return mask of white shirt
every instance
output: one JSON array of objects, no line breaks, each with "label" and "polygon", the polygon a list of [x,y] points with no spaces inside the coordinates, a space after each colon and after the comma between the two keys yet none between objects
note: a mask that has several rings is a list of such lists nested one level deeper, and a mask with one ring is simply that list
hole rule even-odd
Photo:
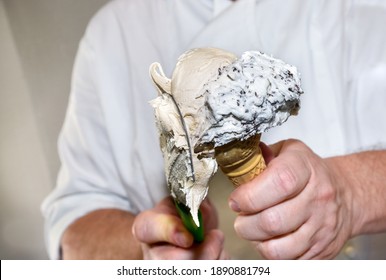
[{"label": "white shirt", "polygon": [[151,62],[160,62],[169,78],[179,55],[187,50],[196,47],[220,47],[238,55],[247,50],[259,50],[297,66],[302,75],[304,93],[299,116],[290,118],[287,123],[264,134],[263,140],[268,143],[287,138],[299,138],[321,156],[335,155],[386,144],[386,78],[386,6],[384,1],[260,0],[241,0],[234,2],[227,0],[174,0],[164,1],[156,0],[142,1],[116,0],[109,3],[97,13],[90,23],[80,44],[74,68],[71,93],[66,117],[59,141],[59,151],[62,164],[56,187],[43,204],[42,209],[46,219],[46,240],[50,258],[60,258],[60,239],[67,226],[78,218],[94,210],[104,208],[117,208],[136,213],[151,207],[167,194],[162,156],[159,146],[153,111],[148,102],[157,95],[149,77],[148,69]]}]

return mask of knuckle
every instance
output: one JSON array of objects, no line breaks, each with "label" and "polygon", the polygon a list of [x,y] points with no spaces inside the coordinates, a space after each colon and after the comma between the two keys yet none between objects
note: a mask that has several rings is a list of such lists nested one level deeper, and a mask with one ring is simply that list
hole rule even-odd
[{"label": "knuckle", "polygon": [[217,259],[220,254],[220,249],[214,244],[213,244],[209,246],[208,247],[205,253],[201,256],[200,255],[200,259],[208,259],[213,260]]},{"label": "knuckle", "polygon": [[299,180],[298,179],[296,173],[293,169],[289,164],[283,164],[279,167],[278,167],[273,177],[273,181],[274,185],[278,190],[284,197],[287,197],[292,195],[296,187]]},{"label": "knuckle", "polygon": [[335,201],[336,199],[336,193],[334,188],[330,185],[326,185],[323,187],[319,188],[319,200],[323,202]]},{"label": "knuckle", "polygon": [[147,235],[148,230],[148,226],[146,222],[147,218],[147,214],[148,213],[144,212],[140,214],[139,214],[134,221],[133,225],[132,226],[132,232],[135,238],[143,242],[145,239]]},{"label": "knuckle", "polygon": [[261,243],[258,245],[257,249],[263,257],[264,257],[271,260],[280,260],[281,258],[280,250],[277,248],[276,244],[273,240],[269,240]]},{"label": "knuckle", "polygon": [[245,202],[246,202],[243,206],[243,208],[245,208],[252,212],[254,211],[258,211],[260,208],[257,202],[258,202],[258,200],[253,192],[249,192],[246,196]]},{"label": "knuckle", "polygon": [[259,223],[251,223],[251,221],[247,218],[243,216],[238,216],[235,221],[234,224],[234,229],[238,236],[243,239],[251,241],[256,240],[261,238],[258,237],[259,233],[259,230],[257,224]]},{"label": "knuckle", "polygon": [[294,138],[290,138],[285,141],[289,144],[296,145],[302,145],[303,143],[302,141]]},{"label": "knuckle", "polygon": [[235,219],[234,224],[234,229],[237,234],[242,238],[247,239],[247,237],[244,233],[242,222],[243,217],[241,216],[239,216]]},{"label": "knuckle", "polygon": [[329,236],[334,236],[334,238],[336,233],[337,233],[339,226],[338,219],[336,215],[335,210],[334,213],[329,214],[325,221],[324,227],[326,231]]},{"label": "knuckle", "polygon": [[302,141],[298,139],[293,139],[291,138],[286,141],[287,146],[288,145],[290,145],[295,148],[298,149],[305,150],[303,149],[310,150],[306,144]]},{"label": "knuckle", "polygon": [[261,213],[260,222],[261,229],[267,234],[271,236],[276,236],[282,234],[283,222],[282,218],[279,212],[275,210],[271,209],[267,209]]}]

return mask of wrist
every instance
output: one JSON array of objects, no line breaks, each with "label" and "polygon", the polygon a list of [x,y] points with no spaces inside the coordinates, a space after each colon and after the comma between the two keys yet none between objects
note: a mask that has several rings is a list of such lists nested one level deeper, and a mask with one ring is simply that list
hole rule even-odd
[{"label": "wrist", "polygon": [[343,199],[348,211],[347,215],[350,219],[351,227],[351,238],[361,234],[378,233],[386,230],[386,206],[385,202],[386,192],[386,151],[367,151],[344,156],[329,158],[327,161],[335,175],[337,188],[343,193]]},{"label": "wrist", "polygon": [[351,238],[361,234],[362,232],[364,218],[363,215],[364,213],[362,204],[363,196],[362,190],[358,181],[354,173],[355,168],[351,165],[354,163],[345,156],[338,156],[336,157],[332,157],[325,160],[332,174],[332,180],[337,192],[337,199],[340,203],[342,210],[342,219],[344,222],[348,231],[348,238]]}]

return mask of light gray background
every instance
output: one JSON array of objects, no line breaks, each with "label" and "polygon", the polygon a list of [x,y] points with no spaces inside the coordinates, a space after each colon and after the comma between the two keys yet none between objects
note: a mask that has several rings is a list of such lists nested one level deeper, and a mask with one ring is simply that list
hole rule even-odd
[{"label": "light gray background", "polygon": [[[58,134],[62,124],[66,108],[70,86],[71,71],[78,44],[88,22],[92,16],[107,0],[0,0],[0,259],[46,259],[47,255],[44,247],[43,230],[43,221],[40,211],[40,203],[54,186],[59,165],[56,147]],[[235,258],[254,258],[258,257],[247,242],[236,239],[233,229],[233,215],[227,207],[227,197],[233,188],[221,175],[217,175],[213,182],[213,187],[210,194],[222,213],[221,226],[228,236],[226,246]],[[221,188],[220,192],[215,190]]]},{"label": "light gray background", "polygon": [[[43,235],[43,221],[40,211],[41,202],[54,186],[59,165],[56,147],[57,139],[64,117],[70,86],[71,71],[78,43],[90,18],[107,0],[0,0],[0,259],[47,259]],[[210,194],[220,213],[220,228],[226,233],[226,248],[235,259],[260,258],[249,243],[237,238],[233,228],[234,215],[227,206],[227,198],[233,188],[219,171],[212,182],[210,189]],[[386,241],[384,234],[373,238],[363,237],[357,238],[356,242],[350,241],[338,258],[383,258],[368,252],[363,255],[358,254],[358,249],[375,248],[384,248]]]},{"label": "light gray background", "polygon": [[0,259],[47,259],[43,238],[43,223],[39,208],[42,200],[54,185],[59,163],[56,151],[57,136],[63,121],[70,85],[71,70],[78,43],[90,18],[100,6],[108,0],[0,0]]}]

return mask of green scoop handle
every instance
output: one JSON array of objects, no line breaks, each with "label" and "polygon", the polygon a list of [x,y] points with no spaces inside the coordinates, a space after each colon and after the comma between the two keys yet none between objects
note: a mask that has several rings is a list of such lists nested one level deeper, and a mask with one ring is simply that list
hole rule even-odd
[{"label": "green scoop handle", "polygon": [[200,226],[197,226],[195,223],[188,207],[183,204],[176,201],[175,202],[175,203],[177,211],[181,218],[183,223],[186,228],[193,236],[194,237],[194,241],[199,243],[203,241],[204,239],[204,230],[203,223],[202,214],[200,210],[198,212],[198,217]]}]

